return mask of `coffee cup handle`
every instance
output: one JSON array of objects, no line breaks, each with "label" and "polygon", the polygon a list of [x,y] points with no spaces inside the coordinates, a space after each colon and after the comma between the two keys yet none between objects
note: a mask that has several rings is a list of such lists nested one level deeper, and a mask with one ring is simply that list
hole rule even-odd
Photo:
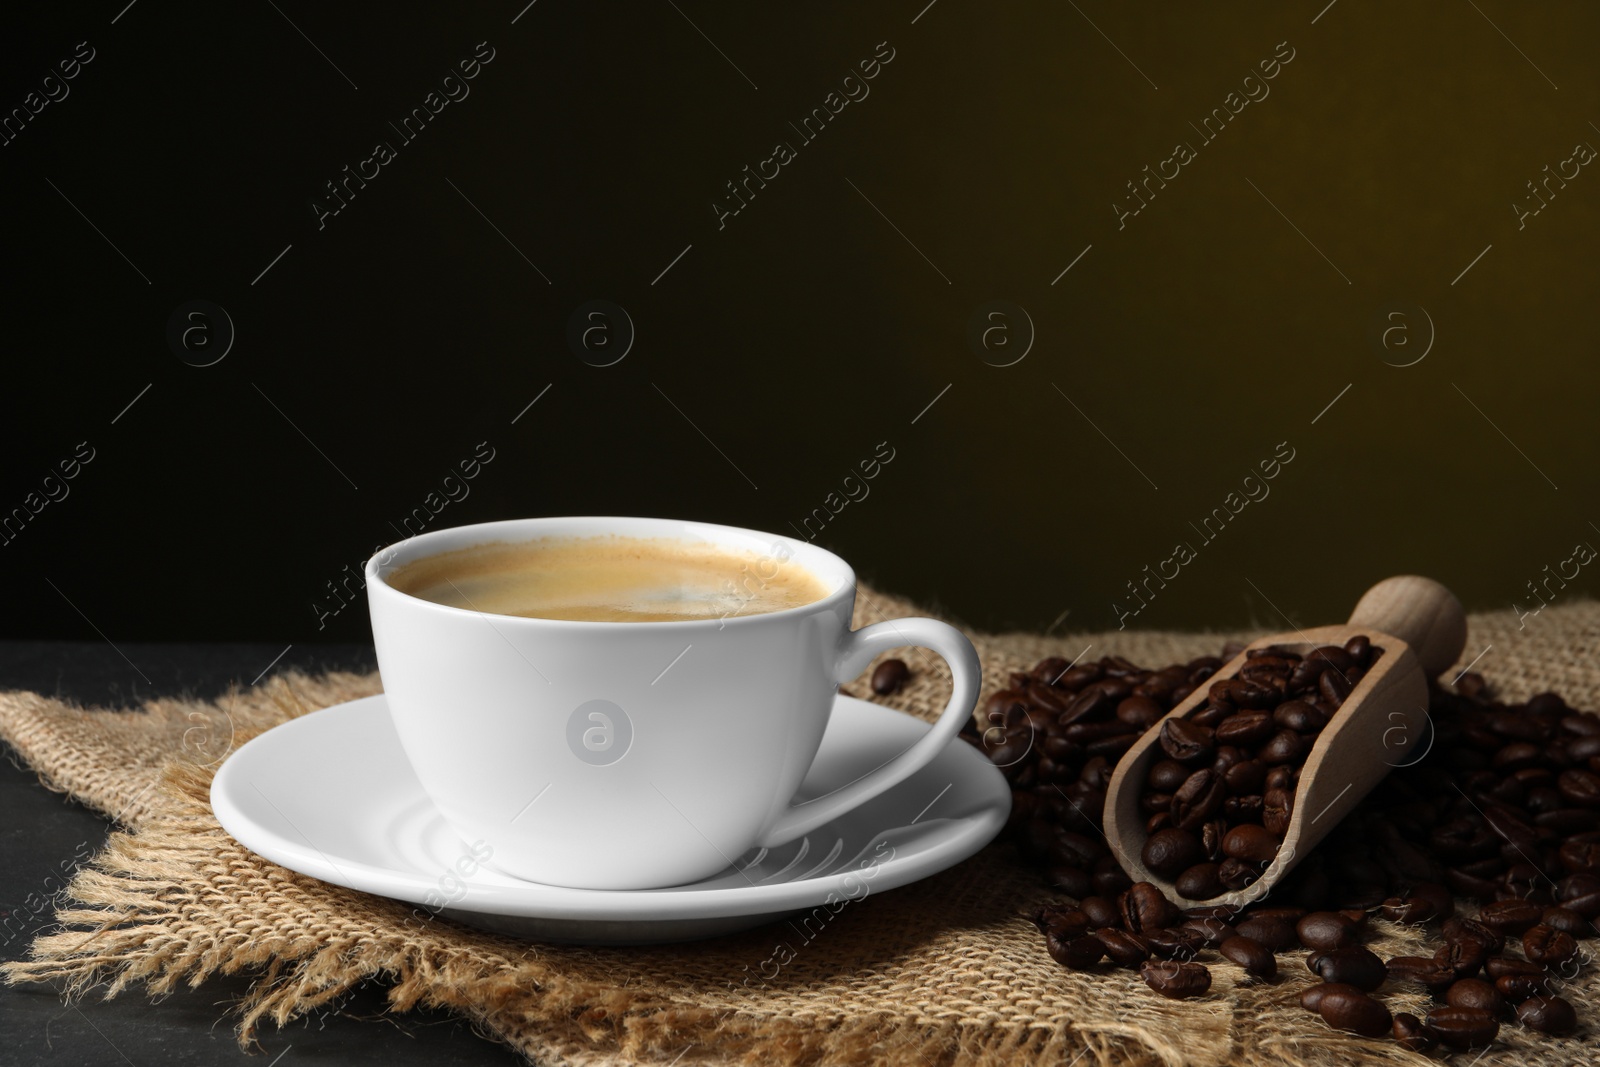
[{"label": "coffee cup handle", "polygon": [[862,777],[830,793],[788,807],[780,814],[757,843],[762,847],[772,847],[786,843],[834,819],[897,784],[925,766],[955,738],[975,707],[982,678],[977,653],[968,638],[953,626],[928,618],[905,618],[876,623],[845,635],[835,673],[837,681],[846,681],[858,675],[881,652],[904,646],[922,647],[943,657],[952,671],[953,691],[946,707],[930,731],[903,753]]}]

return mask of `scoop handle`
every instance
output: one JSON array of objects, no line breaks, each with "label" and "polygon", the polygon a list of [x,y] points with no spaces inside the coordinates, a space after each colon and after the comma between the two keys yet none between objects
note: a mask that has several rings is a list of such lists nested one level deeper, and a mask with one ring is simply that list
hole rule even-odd
[{"label": "scoop handle", "polygon": [[1467,627],[1465,611],[1456,596],[1441,583],[1422,576],[1405,575],[1388,578],[1371,587],[1360,599],[1349,617],[1349,625],[1381,631],[1403,640],[1412,650],[1429,678],[1437,677],[1458,660],[1465,646]]}]

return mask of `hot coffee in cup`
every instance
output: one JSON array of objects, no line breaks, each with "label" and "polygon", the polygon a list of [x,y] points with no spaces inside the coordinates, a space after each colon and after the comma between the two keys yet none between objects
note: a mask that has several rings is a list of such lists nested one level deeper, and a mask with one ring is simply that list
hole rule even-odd
[{"label": "hot coffee in cup", "polygon": [[[953,739],[975,704],[979,680],[976,653],[961,632],[931,619],[900,619],[850,630],[856,578],[844,560],[814,545],[742,529],[670,520],[554,517],[493,523],[430,532],[385,549],[367,563],[369,601],[381,674],[398,735],[423,789],[463,839],[490,845],[495,867],[530,881],[581,888],[637,889],[686,884],[718,873],[751,847],[781,845],[835,818],[912,775]],[[840,790],[796,805],[792,800],[817,751],[840,682],[856,676],[880,651],[919,645],[942,655],[951,666],[955,690],[937,725],[904,753]]]},{"label": "hot coffee in cup", "polygon": [[813,603],[829,593],[827,583],[792,561],[714,544],[670,539],[604,535],[575,538],[544,538],[520,543],[492,542],[416,559],[389,575],[389,584],[398,590],[440,604],[493,614],[574,621],[665,622],[720,618],[777,611]]}]

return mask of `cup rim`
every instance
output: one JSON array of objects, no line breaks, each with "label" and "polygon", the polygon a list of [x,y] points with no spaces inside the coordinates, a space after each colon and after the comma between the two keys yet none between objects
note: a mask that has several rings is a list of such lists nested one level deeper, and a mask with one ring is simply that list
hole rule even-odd
[{"label": "cup rim", "polygon": [[[780,620],[830,609],[843,603],[847,608],[856,591],[856,574],[849,564],[836,554],[815,544],[750,528],[667,517],[611,516],[539,516],[464,524],[423,532],[380,548],[367,561],[363,569],[370,601],[374,594],[396,597],[410,607],[451,617],[478,618],[491,617],[508,625],[538,628],[577,628],[605,632],[670,632],[747,625],[763,620]],[[538,527],[556,527],[549,536],[559,536],[559,528],[584,525],[601,527],[586,536],[612,534],[684,538],[697,532],[706,534],[706,540],[721,544],[739,538],[792,549],[791,558],[826,582],[837,578],[838,585],[816,601],[775,611],[697,619],[656,621],[573,620],[501,614],[442,604],[399,590],[387,581],[387,574],[405,563],[447,551],[498,542],[514,543],[539,538]],[[634,532],[659,527],[660,533]],[[518,536],[512,531],[530,531]]]}]

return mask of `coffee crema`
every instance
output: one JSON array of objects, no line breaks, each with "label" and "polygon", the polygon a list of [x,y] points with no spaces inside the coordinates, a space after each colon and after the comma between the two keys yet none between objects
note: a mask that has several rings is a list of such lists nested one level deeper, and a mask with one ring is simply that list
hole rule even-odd
[{"label": "coffee crema", "polygon": [[442,605],[501,615],[576,621],[659,622],[714,619],[769,613],[813,603],[832,592],[828,584],[793,561],[703,542],[610,535],[593,537],[549,538],[516,543],[494,542],[423,557],[400,566],[385,579],[390,586],[404,593]]}]

